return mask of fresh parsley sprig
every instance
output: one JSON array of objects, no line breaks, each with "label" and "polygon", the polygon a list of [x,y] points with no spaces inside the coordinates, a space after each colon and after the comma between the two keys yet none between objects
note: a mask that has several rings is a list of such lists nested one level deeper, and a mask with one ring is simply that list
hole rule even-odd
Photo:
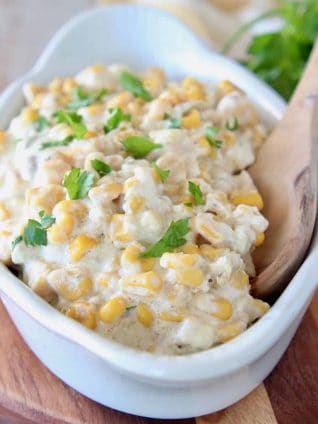
[{"label": "fresh parsley sprig", "polygon": [[137,159],[145,157],[148,154],[155,149],[161,148],[162,146],[161,144],[157,144],[152,142],[149,138],[137,136],[128,136],[122,143],[125,150],[127,152]]},{"label": "fresh parsley sprig", "polygon": [[102,89],[97,93],[85,93],[83,89],[81,87],[77,87],[75,90],[74,95],[74,100],[70,103],[67,106],[67,108],[72,110],[76,110],[82,107],[86,107],[96,102],[98,102],[102,100],[104,96],[106,96],[108,93],[107,89]]},{"label": "fresh parsley sprig", "polygon": [[189,225],[189,218],[179,219],[181,220],[171,222],[169,227],[164,235],[161,239],[140,255],[140,257],[146,258],[155,257],[160,257],[166,252],[171,252],[175,249],[185,244],[188,241],[184,238],[190,230]]},{"label": "fresh parsley sprig", "polygon": [[239,122],[237,117],[235,116],[233,120],[230,119],[230,118],[226,120],[225,126],[227,130],[233,132],[239,129]]},{"label": "fresh parsley sprig", "polygon": [[205,134],[206,138],[211,146],[216,148],[219,149],[220,149],[222,145],[222,141],[218,139],[217,140],[217,135],[220,129],[214,126],[210,126],[205,129]]},{"label": "fresh parsley sprig", "polygon": [[123,71],[120,76],[119,81],[122,87],[126,90],[132,93],[135,97],[139,97],[145,100],[146,101],[151,101],[152,97],[148,90],[145,88],[141,80],[139,79],[134,75],[126,71]]},{"label": "fresh parsley sprig", "polygon": [[[191,181],[189,181],[188,184],[188,189],[194,200],[194,203],[197,205],[202,205],[205,203],[203,194],[200,188],[200,186],[196,184]],[[185,205],[188,206],[188,205],[189,204]]]},{"label": "fresh parsley sprig", "polygon": [[100,160],[96,159],[92,160],[91,159],[91,163],[92,167],[101,177],[106,175],[110,173],[112,170],[112,168],[106,163]]},{"label": "fresh parsley sprig", "polygon": [[63,181],[63,185],[66,189],[68,193],[70,199],[73,200],[80,199],[86,197],[90,189],[93,185],[94,181],[94,175],[82,170],[78,168],[74,168],[65,175]]},{"label": "fresh parsley sprig", "polygon": [[41,116],[39,116],[35,122],[35,127],[36,131],[41,132],[49,126],[49,122],[48,121],[45,117]]},{"label": "fresh parsley sprig", "polygon": [[41,144],[40,149],[40,150],[44,150],[48,148],[58,147],[62,147],[67,146],[73,141],[75,137],[70,135],[71,136],[68,136],[62,140],[52,141],[45,142]]},{"label": "fresh parsley sprig", "polygon": [[168,128],[171,129],[177,129],[181,128],[181,119],[173,118],[167,113],[165,113],[164,116],[164,120],[168,122]]},{"label": "fresh parsley sprig", "polygon": [[109,110],[110,114],[105,125],[104,126],[104,132],[107,133],[119,127],[120,123],[124,121],[129,121],[131,120],[131,116],[127,114],[125,114],[121,108],[114,108],[116,109],[111,109]]},{"label": "fresh parsley sprig", "polygon": [[11,247],[12,251],[19,243],[23,241],[28,246],[47,246],[47,229],[51,227],[55,222],[55,218],[51,215],[46,215],[43,210],[39,212],[40,221],[35,220],[33,219],[29,219],[23,231],[23,234],[18,236],[12,242]]},{"label": "fresh parsley sprig", "polygon": [[170,174],[170,170],[165,170],[161,168],[154,162],[151,165],[155,170],[159,176],[160,179],[163,184],[166,181]]},{"label": "fresh parsley sprig", "polygon": [[68,125],[73,131],[76,139],[82,139],[85,135],[87,131],[87,129],[85,125],[82,121],[82,116],[77,114],[76,112],[69,112],[61,110],[55,113],[55,115],[58,123],[64,123]]}]

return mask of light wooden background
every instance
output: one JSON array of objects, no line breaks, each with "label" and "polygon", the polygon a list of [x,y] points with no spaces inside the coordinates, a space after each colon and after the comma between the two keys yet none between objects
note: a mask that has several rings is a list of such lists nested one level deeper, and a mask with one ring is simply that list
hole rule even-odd
[{"label": "light wooden background", "polygon": [[[101,423],[112,424],[126,423],[131,424],[159,423],[164,421],[146,419],[130,416],[102,407],[78,394],[54,377],[34,356],[26,346],[12,324],[2,305],[0,306],[0,424],[28,424],[33,423],[46,424],[97,424]],[[209,424],[213,423],[226,424],[312,424],[318,423],[318,294],[310,307],[294,340],[278,366],[266,381],[245,399],[222,412],[205,417],[179,421],[179,424]],[[70,16],[94,4],[94,0],[0,0],[0,90],[31,67],[35,60],[57,28],[67,21]]]}]

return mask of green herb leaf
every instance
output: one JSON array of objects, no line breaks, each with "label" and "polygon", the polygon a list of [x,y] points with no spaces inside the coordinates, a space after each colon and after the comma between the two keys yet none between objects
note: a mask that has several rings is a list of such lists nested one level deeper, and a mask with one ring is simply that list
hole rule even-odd
[{"label": "green herb leaf", "polygon": [[190,231],[189,224],[189,218],[179,219],[181,220],[171,222],[170,226],[162,238],[158,242],[153,245],[147,250],[140,255],[140,257],[148,258],[151,257],[159,257],[166,252],[170,252],[179,247],[185,244],[187,240],[183,237]]},{"label": "green herb leaf", "polygon": [[170,174],[170,170],[165,170],[161,168],[155,163],[153,162],[151,165],[156,171],[158,174],[162,183],[164,183],[166,181]]},{"label": "green herb leaf", "polygon": [[199,186],[200,185],[197,185],[191,181],[189,181],[188,184],[188,189],[190,193],[193,197],[194,201],[196,205],[202,205],[205,203],[203,194]]},{"label": "green herb leaf", "polygon": [[95,160],[91,160],[91,164],[94,170],[98,172],[98,173],[101,177],[106,175],[109,174],[112,170],[112,169],[109,165],[104,162],[97,159],[93,159]]},{"label": "green herb leaf", "polygon": [[144,137],[136,136],[131,136],[127,138],[122,142],[125,150],[132,155],[136,159],[144,157],[153,150],[156,149],[160,148],[163,146],[161,144],[157,144],[153,143],[150,139]]},{"label": "green herb leaf", "polygon": [[74,101],[68,104],[67,107],[69,109],[76,110],[80,108],[89,106],[95,102],[98,102],[102,100],[104,96],[108,94],[107,90],[106,89],[102,89],[96,94],[91,93],[87,94],[85,93],[81,87],[77,87],[75,90]]},{"label": "green herb leaf", "polygon": [[187,202],[183,204],[188,207],[193,207],[193,204],[191,202]]},{"label": "green herb leaf", "polygon": [[222,145],[222,141],[217,139],[216,137],[219,131],[219,128],[210,126],[212,127],[210,127],[206,128],[205,133],[205,135],[208,141],[211,146],[219,149]]},{"label": "green herb leaf", "polygon": [[82,117],[75,112],[58,111],[56,114],[57,119],[58,123],[66,123],[74,132],[76,138],[78,139],[82,139],[85,135],[87,131],[87,129],[84,123],[82,123]]},{"label": "green herb leaf", "polygon": [[11,250],[15,250],[14,249],[17,245],[18,244],[23,241],[23,239],[22,235],[17,236],[12,242],[11,245]]},{"label": "green herb leaf", "polygon": [[56,219],[51,215],[45,215],[45,213],[43,210],[39,212],[40,222],[41,225],[43,229],[47,229],[53,225],[55,223]]},{"label": "green herb leaf", "polygon": [[35,127],[36,131],[40,132],[47,128],[49,124],[48,120],[44,117],[43,116],[39,116],[37,120],[35,122]]},{"label": "green herb leaf", "polygon": [[226,123],[225,125],[226,129],[233,132],[239,129],[239,124],[238,119],[235,115],[234,120],[232,120],[232,123],[230,119],[228,119],[227,118]]},{"label": "green herb leaf", "polygon": [[40,150],[44,150],[48,148],[59,147],[67,146],[74,140],[74,136],[67,136],[65,139],[57,141],[50,141],[42,143],[40,147]]},{"label": "green herb leaf", "polygon": [[70,199],[73,200],[84,198],[88,193],[93,184],[94,180],[94,175],[90,174],[85,171],[80,171],[82,170],[78,168],[74,168],[64,176],[63,185],[67,190]]},{"label": "green herb leaf", "polygon": [[169,114],[165,113],[164,116],[164,120],[168,121],[168,128],[171,129],[177,129],[181,128],[181,121],[180,119],[172,118],[171,117]]},{"label": "green herb leaf", "polygon": [[130,73],[126,71],[124,71],[120,76],[119,81],[123,88],[128,91],[132,93],[135,97],[139,97],[145,100],[146,101],[151,101],[152,97],[148,90],[145,89],[142,82],[137,77]]},{"label": "green herb leaf", "polygon": [[131,120],[131,116],[127,114],[125,114],[121,108],[116,108],[114,109],[110,109],[110,115],[104,127],[104,132],[107,133],[119,127],[120,123],[124,121],[129,121]]},{"label": "green herb leaf", "polygon": [[46,231],[38,221],[31,219],[29,219],[27,225],[24,229],[23,235],[23,239],[24,241],[27,246],[43,246],[47,245],[47,235]]}]

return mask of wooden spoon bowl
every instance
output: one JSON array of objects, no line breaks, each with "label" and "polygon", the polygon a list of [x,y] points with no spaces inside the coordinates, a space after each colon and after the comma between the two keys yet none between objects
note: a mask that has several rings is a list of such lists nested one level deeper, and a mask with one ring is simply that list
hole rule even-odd
[{"label": "wooden spoon bowl", "polygon": [[312,53],[306,69],[282,120],[274,130],[259,152],[255,164],[250,168],[250,172],[264,200],[265,207],[263,213],[269,221],[269,228],[266,234],[266,240],[262,246],[256,250],[253,256],[258,276],[253,280],[253,292],[259,297],[266,297],[279,294],[281,290],[285,287],[300,265],[308,249],[312,236],[316,218],[317,202],[317,157],[316,150],[318,135],[318,42]]}]

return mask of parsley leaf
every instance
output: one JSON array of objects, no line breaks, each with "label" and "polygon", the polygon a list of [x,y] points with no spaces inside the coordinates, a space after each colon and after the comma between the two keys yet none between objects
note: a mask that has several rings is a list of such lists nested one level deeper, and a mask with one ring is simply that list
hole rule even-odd
[{"label": "parsley leaf", "polygon": [[15,250],[14,249],[17,245],[18,244],[23,241],[23,239],[22,235],[17,236],[12,242],[11,245],[11,250]]},{"label": "parsley leaf", "polygon": [[125,114],[121,108],[114,108],[116,109],[111,109],[109,110],[110,114],[106,123],[104,127],[104,132],[107,133],[119,127],[120,123],[124,121],[129,121],[131,120],[131,116],[127,114]]},{"label": "parsley leaf", "polygon": [[97,171],[100,176],[104,176],[110,173],[112,169],[109,165],[104,162],[97,159],[93,159],[95,160],[91,160],[91,164],[94,170]]},{"label": "parsley leaf", "polygon": [[231,120],[229,119],[226,120],[226,124],[225,125],[226,129],[233,132],[239,129],[239,125],[238,118],[235,116],[233,121],[231,123]]},{"label": "parsley leaf", "polygon": [[82,139],[85,135],[87,131],[87,129],[84,123],[82,123],[82,117],[75,112],[73,112],[61,111],[63,110],[56,112],[56,115],[58,123],[66,123],[74,132],[76,138],[78,139]]},{"label": "parsley leaf", "polygon": [[159,176],[162,183],[164,183],[166,181],[170,174],[170,170],[165,170],[159,167],[156,163],[152,163],[151,166],[155,169]]},{"label": "parsley leaf", "polygon": [[189,181],[188,184],[188,189],[190,193],[193,197],[194,201],[196,205],[202,205],[205,203],[203,194],[199,186],[200,185],[197,185],[191,181]]},{"label": "parsley leaf", "polygon": [[162,147],[162,145],[153,143],[150,139],[144,137],[136,136],[129,136],[129,137],[125,139],[122,143],[124,147],[125,150],[132,155],[135,159],[141,158],[145,156],[153,150]]},{"label": "parsley leaf", "polygon": [[81,87],[77,87],[75,90],[74,101],[68,104],[67,107],[69,109],[76,110],[82,107],[86,107],[89,106],[95,102],[97,102],[102,100],[104,96],[108,94],[108,92],[106,89],[102,89],[96,94],[91,93],[87,94],[85,93]]},{"label": "parsley leaf", "polygon": [[164,120],[168,121],[168,128],[171,129],[177,129],[181,128],[181,121],[180,119],[172,118],[171,117],[168,113],[165,113],[164,116]]},{"label": "parsley leaf", "polygon": [[222,145],[222,141],[217,139],[216,138],[217,135],[219,131],[219,128],[210,126],[212,127],[207,127],[205,130],[205,135],[208,141],[211,146],[219,149]]},{"label": "parsley leaf", "polygon": [[46,231],[38,221],[31,219],[29,219],[26,227],[24,228],[23,239],[26,245],[35,246],[43,246],[47,245],[47,235]]},{"label": "parsley leaf", "polygon": [[159,257],[166,252],[170,252],[179,247],[185,244],[187,240],[183,237],[190,231],[189,224],[189,218],[185,218],[177,221],[172,221],[169,227],[164,235],[158,242],[153,245],[147,250],[140,255],[140,257],[148,258],[151,257]]},{"label": "parsley leaf", "polygon": [[63,185],[67,190],[70,199],[73,200],[84,198],[88,193],[93,184],[94,180],[94,175],[90,174],[85,171],[81,171],[81,169],[77,168],[73,168],[70,172],[65,175],[63,181]]},{"label": "parsley leaf", "polygon": [[35,127],[36,131],[40,132],[47,128],[49,124],[48,120],[44,117],[43,116],[39,116],[35,122]]},{"label": "parsley leaf", "polygon": [[74,136],[68,136],[62,140],[56,141],[50,141],[42,143],[40,147],[40,150],[43,150],[49,148],[56,147],[60,147],[67,146],[74,140]]},{"label": "parsley leaf", "polygon": [[132,93],[135,97],[139,97],[145,100],[146,101],[151,101],[152,97],[148,90],[146,90],[142,82],[137,77],[130,73],[126,71],[124,71],[120,76],[119,81],[123,88],[128,91]]},{"label": "parsley leaf", "polygon": [[47,229],[53,225],[55,223],[56,219],[51,215],[45,215],[45,213],[42,209],[39,213],[40,221],[40,223],[43,229]]}]

